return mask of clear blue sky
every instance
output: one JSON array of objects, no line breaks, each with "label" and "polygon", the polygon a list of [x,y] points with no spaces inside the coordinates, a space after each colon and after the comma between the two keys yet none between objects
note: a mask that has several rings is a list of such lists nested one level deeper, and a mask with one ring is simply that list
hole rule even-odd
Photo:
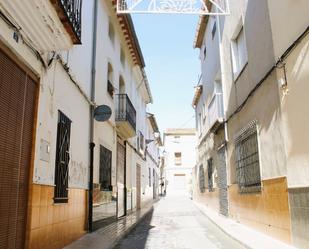
[{"label": "clear blue sky", "polygon": [[191,105],[194,93],[194,87],[197,83],[200,72],[200,67],[198,57],[198,50],[193,48],[193,43],[198,19],[198,15],[161,15],[136,14],[132,15],[141,48],[144,56],[146,67],[145,69],[149,80],[154,102],[148,106],[148,111],[155,114],[161,132],[167,128],[191,127],[195,127],[194,115],[194,111]]}]

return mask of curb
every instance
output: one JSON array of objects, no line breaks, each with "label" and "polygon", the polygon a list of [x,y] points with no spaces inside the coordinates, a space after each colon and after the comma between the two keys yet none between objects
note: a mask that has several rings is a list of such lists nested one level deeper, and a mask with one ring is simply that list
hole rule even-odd
[{"label": "curb", "polygon": [[203,215],[208,218],[209,222],[210,221],[225,234],[229,237],[235,241],[236,241],[244,247],[248,249],[254,249],[242,241],[236,238],[229,233],[223,228],[219,225],[209,216],[205,213],[199,205],[200,204],[197,204],[194,200],[193,202],[194,204]]}]

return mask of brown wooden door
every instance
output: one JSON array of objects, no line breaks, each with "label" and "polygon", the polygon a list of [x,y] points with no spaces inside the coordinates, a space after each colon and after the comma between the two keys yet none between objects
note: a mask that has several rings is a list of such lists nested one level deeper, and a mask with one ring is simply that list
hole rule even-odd
[{"label": "brown wooden door", "polygon": [[0,49],[0,249],[19,249],[24,248],[27,212],[28,186],[32,147],[36,93],[37,84],[16,64],[5,54]]},{"label": "brown wooden door", "polygon": [[141,166],[137,164],[136,167],[136,199],[137,197],[136,201],[137,209],[140,209],[141,207]]}]

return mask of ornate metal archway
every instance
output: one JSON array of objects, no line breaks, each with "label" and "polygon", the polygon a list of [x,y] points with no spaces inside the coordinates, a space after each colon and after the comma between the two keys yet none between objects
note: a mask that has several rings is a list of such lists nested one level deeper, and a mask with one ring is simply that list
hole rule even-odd
[{"label": "ornate metal archway", "polygon": [[229,14],[229,7],[228,0],[117,0],[117,13],[146,13],[163,14],[167,13],[170,14],[188,14],[211,15],[225,15]]}]

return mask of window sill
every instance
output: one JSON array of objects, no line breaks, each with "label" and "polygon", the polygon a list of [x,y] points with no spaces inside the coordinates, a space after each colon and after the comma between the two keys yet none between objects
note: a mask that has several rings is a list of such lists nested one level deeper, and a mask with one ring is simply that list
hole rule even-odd
[{"label": "window sill", "polygon": [[246,68],[247,68],[248,64],[248,62],[246,62],[240,71],[233,75],[234,81],[235,85],[236,84],[238,80],[241,76]]},{"label": "window sill", "polygon": [[248,187],[239,187],[239,194],[259,194],[263,191],[262,190],[261,186],[250,186]]}]

